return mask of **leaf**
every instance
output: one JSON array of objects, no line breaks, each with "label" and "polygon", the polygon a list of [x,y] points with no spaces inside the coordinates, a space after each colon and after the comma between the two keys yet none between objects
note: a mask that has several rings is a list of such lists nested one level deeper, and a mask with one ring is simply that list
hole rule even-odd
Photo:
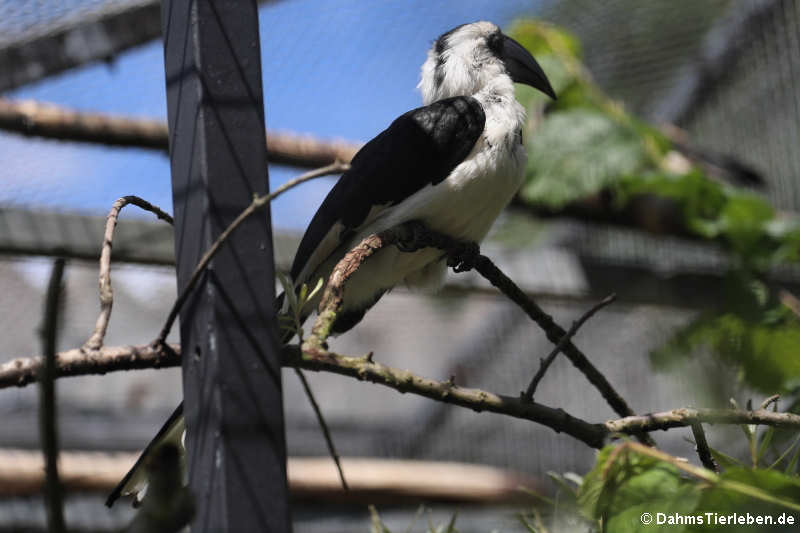
[{"label": "leaf", "polygon": [[368,508],[370,515],[370,533],[392,533],[383,523],[374,505],[369,505]]},{"label": "leaf", "polygon": [[[773,470],[734,468],[721,474],[719,483],[704,490],[697,507],[697,512],[712,513],[722,516],[726,516],[736,513],[741,516],[747,514],[778,517],[782,513],[793,514],[797,520],[797,509],[800,509],[800,480]],[[696,526],[690,531],[703,531],[748,532],[758,530],[753,524],[746,525],[712,523]]]},{"label": "leaf", "polygon": [[458,533],[458,532],[455,528],[455,524],[457,517],[457,513],[454,513],[451,518],[445,530],[444,529],[444,533]]},{"label": "leaf", "polygon": [[649,157],[640,137],[632,130],[621,125],[608,116],[598,111],[581,108],[550,113],[538,126],[535,135],[530,136],[528,143],[528,160],[525,182],[519,194],[524,201],[535,204],[542,204],[556,208],[598,192],[622,177],[644,170],[649,162]]},{"label": "leaf", "polygon": [[749,385],[760,391],[771,394],[777,392],[789,392],[800,377],[800,359],[796,355],[800,340],[800,329],[795,319],[791,318],[777,322],[766,320],[766,311],[763,307],[759,309],[757,296],[739,290],[740,300],[735,300],[734,290],[729,290],[727,306],[736,310],[719,314],[705,312],[687,325],[675,331],[670,339],[660,348],[650,353],[655,368],[666,369],[689,357],[701,357],[706,350],[728,366],[734,365],[741,369],[741,378]]},{"label": "leaf", "polygon": [[759,445],[758,449],[756,465],[760,464],[761,461],[764,457],[769,448],[771,442],[774,435],[775,429],[774,427],[768,427],[762,434]]},{"label": "leaf", "polygon": [[278,271],[276,274],[284,290],[284,295],[287,300],[289,305],[289,309],[296,310],[298,306],[297,297],[295,293],[294,285],[292,281],[284,274]]},{"label": "leaf", "polygon": [[566,480],[566,476],[563,476],[551,471],[547,472],[547,476],[557,484],[567,495],[576,496],[577,494],[577,488],[569,484]]},{"label": "leaf", "polygon": [[[653,526],[642,525],[641,513],[688,513],[694,508],[699,498],[698,488],[696,484],[685,479],[677,468],[672,465],[659,460],[634,453],[624,452],[613,455],[616,446],[608,446],[600,452],[594,469],[585,476],[578,497],[583,513],[591,518],[603,520],[606,530],[615,532],[644,531],[654,531]],[[682,531],[679,527],[669,531]]]},{"label": "leaf", "polygon": [[797,475],[797,469],[798,459],[800,459],[800,447],[796,447],[795,451],[790,461],[787,466],[784,470],[784,473],[788,475]]},{"label": "leaf", "polygon": [[[767,469],[772,469],[779,465],[782,460],[790,453],[793,448],[795,448],[800,440],[800,434],[781,454]],[[787,474],[791,473],[792,462],[796,462],[798,454],[797,450],[792,459],[787,466],[787,469],[783,472]]]},{"label": "leaf", "polygon": [[719,450],[709,447],[709,449],[715,461],[724,469],[732,468],[737,467],[744,467],[743,463]]},{"label": "leaf", "polygon": [[322,288],[323,286],[323,278],[320,277],[317,281],[317,282],[314,288],[310,293],[308,296],[308,301],[312,301]]}]

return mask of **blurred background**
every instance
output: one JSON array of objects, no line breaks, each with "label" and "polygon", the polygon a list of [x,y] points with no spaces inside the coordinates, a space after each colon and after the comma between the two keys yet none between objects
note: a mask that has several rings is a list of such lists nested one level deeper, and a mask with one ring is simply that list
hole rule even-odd
[{"label": "blurred background", "polygon": [[[619,300],[588,322],[574,339],[638,414],[687,406],[726,407],[732,397],[741,406],[781,392],[783,409],[792,406],[800,372],[800,328],[795,312],[800,279],[800,180],[800,3],[796,0],[727,0],[640,2],[633,0],[481,0],[393,2],[266,0],[259,9],[267,127],[270,134],[303,137],[351,150],[381,132],[397,115],[420,105],[419,69],[435,37],[461,23],[491,19],[535,53],[560,97],[554,105],[521,88],[518,98],[528,108],[528,169],[525,185],[481,249],[565,328],[601,298],[615,291]],[[69,258],[59,349],[79,348],[89,336],[98,312],[97,263],[107,211],[118,197],[134,194],[172,212],[169,160],[164,150],[62,140],[32,129],[21,115],[20,105],[47,104],[69,110],[165,121],[166,105],[159,2],[150,0],[0,0],[0,362],[40,353],[39,328],[47,279],[56,249]],[[309,375],[340,452],[345,457],[444,461],[491,466],[509,478],[548,492],[547,472],[587,472],[596,452],[569,437],[525,421],[473,412],[333,375]],[[475,275],[450,275],[445,289],[437,295],[413,294],[400,287],[385,297],[356,329],[332,341],[333,350],[354,356],[374,350],[376,360],[426,376],[514,396],[523,389],[552,345],[522,312]],[[127,461],[146,444],[182,397],[179,369],[161,369],[58,380],[59,435],[64,449],[91,461]],[[171,228],[130,206],[121,217],[113,253],[114,309],[106,345],[146,344],[157,334],[175,295]],[[13,467],[38,455],[37,388],[0,390],[0,531],[44,531],[45,513],[39,487],[13,484]],[[422,493],[390,503],[374,500],[391,530],[405,530],[423,500],[439,522],[458,510],[460,531],[524,531],[515,515],[526,501],[502,496],[429,498]],[[293,189],[271,206],[278,267],[287,270],[302,232],[335,180],[324,178]],[[537,390],[537,400],[594,422],[617,417],[580,373],[561,356]],[[367,531],[369,498],[299,497],[293,509],[296,532]],[[288,450],[292,457],[326,457],[325,443],[295,375],[287,371],[284,382]],[[129,522],[134,511],[124,502],[106,510],[103,491],[84,489],[67,495],[66,523],[80,531],[111,531]],[[654,435],[666,451],[696,460],[688,429]],[[710,428],[708,441],[734,455],[747,452],[738,428]],[[272,190],[306,170],[298,165],[269,165]]]}]

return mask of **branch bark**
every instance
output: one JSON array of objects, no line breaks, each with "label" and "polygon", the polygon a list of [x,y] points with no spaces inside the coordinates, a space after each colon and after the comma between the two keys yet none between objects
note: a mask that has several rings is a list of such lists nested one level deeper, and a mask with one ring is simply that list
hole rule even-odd
[{"label": "branch bark", "polygon": [[634,416],[608,421],[604,425],[610,431],[616,433],[630,434],[638,431],[649,432],[687,426],[698,423],[711,424],[740,425],[744,424],[765,425],[783,428],[800,428],[800,415],[775,412],[763,409],[752,410],[732,409],[690,408],[686,407],[668,411]]},{"label": "branch bark", "polygon": [[[100,375],[114,371],[180,366],[179,346],[170,344],[168,349],[147,345],[133,346],[103,347],[97,350],[88,350],[77,348],[61,352],[56,355],[56,377],[65,377],[85,375]],[[43,359],[39,356],[14,359],[0,365],[0,389],[16,386],[21,387],[38,381]]]},{"label": "branch bark", "polygon": [[44,321],[41,332],[44,354],[44,363],[40,364],[38,373],[41,391],[40,410],[40,423],[42,447],[45,466],[45,489],[48,530],[57,533],[66,531],[63,507],[63,491],[58,470],[58,434],[55,391],[56,365],[56,341],[58,326],[58,315],[63,288],[62,284],[65,262],[63,258],[57,258],[54,262],[47,292],[44,313]]},{"label": "branch bark", "polygon": [[540,360],[540,368],[534,376],[522,397],[527,401],[531,401],[538,385],[555,358],[565,345],[577,332],[580,327],[600,309],[612,303],[616,298],[616,294],[612,294],[607,297],[584,313],[578,320],[574,322],[567,334],[563,337],[548,355],[546,358]]},{"label": "branch bark", "polygon": [[691,426],[692,431],[695,441],[697,453],[704,467],[715,472],[719,472],[719,467],[714,459],[708,444],[704,430],[701,423],[693,423]]},{"label": "branch bark", "polygon": [[117,224],[120,211],[128,204],[132,204],[155,214],[158,218],[167,222],[172,226],[173,222],[172,217],[158,207],[136,196],[126,196],[117,200],[113,205],[108,215],[105,230],[99,265],[99,295],[101,310],[96,323],[95,329],[82,348],[90,351],[99,349],[103,345],[113,306],[113,293],[110,274],[111,253],[113,244],[114,231]]},{"label": "branch bark", "polygon": [[[598,447],[615,434],[634,435],[638,433],[690,426],[695,423],[732,425],[751,424],[800,429],[800,415],[764,410],[678,408],[670,411],[646,414],[612,420],[601,423],[591,423],[568,414],[562,410],[535,403],[522,402],[518,397],[504,396],[484,390],[460,387],[449,381],[437,381],[375,362],[370,354],[358,357],[337,354],[326,350],[313,350],[302,353],[295,344],[283,348],[283,366],[329,372],[390,387],[402,393],[411,393],[478,411],[488,411],[540,423],[558,432],[563,432],[593,447]],[[75,349],[59,353],[56,358],[56,377],[100,374],[115,371],[180,366],[179,347],[171,345],[169,350],[148,345],[135,346],[105,347],[93,353]],[[24,386],[36,381],[42,364],[42,357],[23,357],[0,365],[0,389],[15,386]]]},{"label": "branch bark", "polygon": [[[16,101],[0,98],[0,129],[26,135],[61,140],[93,143],[113,146],[168,150],[169,138],[167,126],[164,121],[110,115],[103,113],[78,111],[32,100]],[[312,168],[328,165],[336,161],[349,162],[361,146],[355,143],[344,141],[327,141],[308,136],[286,133],[267,132],[268,159],[270,163]]]}]

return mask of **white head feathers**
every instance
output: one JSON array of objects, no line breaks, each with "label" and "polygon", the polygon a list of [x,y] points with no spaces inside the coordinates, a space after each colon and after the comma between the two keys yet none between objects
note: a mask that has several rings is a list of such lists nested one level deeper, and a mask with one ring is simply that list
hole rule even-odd
[{"label": "white head feathers", "polygon": [[497,54],[497,47],[502,37],[501,31],[494,23],[484,21],[460,25],[439,37],[429,51],[421,72],[421,79],[418,85],[425,105],[441,99],[459,95],[470,96],[487,89],[497,92],[513,94],[513,83],[507,72],[502,60]]}]

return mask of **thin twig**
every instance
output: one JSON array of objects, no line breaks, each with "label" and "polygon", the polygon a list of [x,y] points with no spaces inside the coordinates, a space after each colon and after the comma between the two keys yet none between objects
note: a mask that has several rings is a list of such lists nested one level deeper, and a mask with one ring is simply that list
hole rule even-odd
[{"label": "thin twig", "polygon": [[690,427],[691,427],[696,446],[697,452],[702,464],[708,469],[719,473],[719,468],[714,459],[710,450],[702,424],[698,422],[699,423],[692,423]]},{"label": "thin twig", "polygon": [[188,282],[181,292],[171,308],[167,319],[155,342],[159,344],[164,343],[179,312],[186,300],[204,272],[209,263],[229,237],[248,217],[267,206],[274,199],[284,192],[302,183],[322,176],[344,172],[349,169],[349,164],[338,162],[326,166],[306,173],[286,183],[267,195],[255,196],[250,205],[237,216],[234,220],[219,236],[199,261]]},{"label": "thin twig", "polygon": [[326,442],[329,452],[336,466],[341,484],[346,492],[349,488],[341,464],[340,457],[337,452],[333,439],[325,419],[307,380],[301,369],[295,368],[295,372],[299,379],[302,385],[314,411]]},{"label": "thin twig", "polygon": [[[79,111],[37,101],[14,101],[0,97],[0,129],[15,132],[23,135],[117,146],[167,150],[169,141],[167,125],[165,121],[117,116],[104,113]],[[310,136],[281,132],[268,132],[266,137],[269,163],[292,165],[307,168],[313,168],[339,161],[349,162],[360,147],[357,143],[346,141],[321,140]]]},{"label": "thin twig", "polygon": [[770,396],[764,400],[761,404],[761,409],[767,409],[771,404],[775,404],[775,409],[777,409],[777,403],[780,398],[780,394],[775,394],[771,396]]},{"label": "thin twig", "polygon": [[114,232],[120,212],[126,205],[132,204],[155,214],[159,219],[164,220],[172,225],[173,221],[172,217],[158,207],[136,196],[125,196],[115,201],[107,217],[105,230],[99,265],[99,296],[101,308],[93,333],[83,346],[85,350],[93,351],[102,347],[110,319],[113,303],[113,293],[110,274],[110,266]]},{"label": "thin twig", "polygon": [[[515,284],[488,259],[484,256],[480,256],[476,262],[476,270],[513,301],[519,305],[545,332],[548,339],[556,345],[566,335],[566,331],[562,328]],[[601,394],[616,413],[623,416],[633,416],[634,412],[604,376],[572,342],[568,341],[562,348],[563,352],[575,367],[579,369]]]},{"label": "thin twig", "polygon": [[582,315],[577,321],[573,322],[572,326],[568,332],[561,339],[546,358],[540,360],[540,366],[537,372],[532,379],[528,387],[522,396],[525,401],[532,401],[535,391],[544,375],[562,349],[574,336],[582,325],[598,311],[616,300],[616,294],[611,294],[600,302],[595,305]]},{"label": "thin twig", "polygon": [[57,373],[56,352],[56,341],[58,325],[58,315],[62,289],[62,281],[65,262],[63,258],[57,258],[54,262],[47,292],[44,313],[44,322],[41,333],[45,357],[44,364],[40,369],[41,400],[40,407],[40,421],[42,444],[45,462],[46,481],[45,489],[47,512],[48,531],[59,533],[66,530],[63,512],[63,494],[58,472],[58,439],[55,388],[54,381]]}]

